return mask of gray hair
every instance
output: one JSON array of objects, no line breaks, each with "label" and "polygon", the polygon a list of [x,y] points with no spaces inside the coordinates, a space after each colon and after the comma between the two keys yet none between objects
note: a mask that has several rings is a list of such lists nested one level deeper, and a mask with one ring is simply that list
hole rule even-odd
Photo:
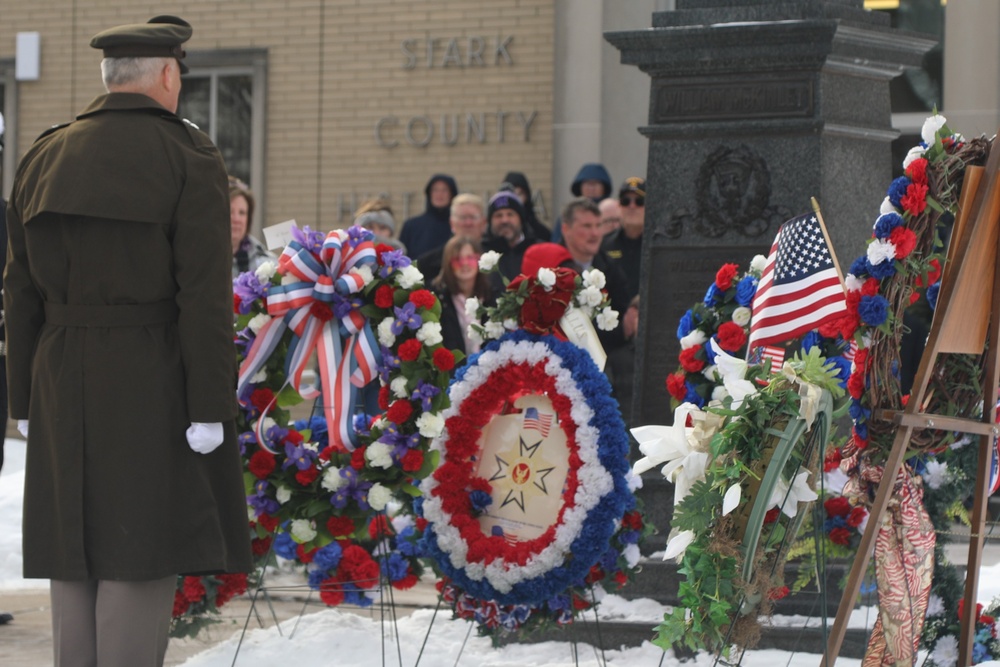
[{"label": "gray hair", "polygon": [[168,62],[175,59],[164,57],[120,57],[116,58],[104,58],[101,63],[102,79],[106,88],[110,93],[112,88],[127,86],[141,88],[151,84],[154,77]]}]

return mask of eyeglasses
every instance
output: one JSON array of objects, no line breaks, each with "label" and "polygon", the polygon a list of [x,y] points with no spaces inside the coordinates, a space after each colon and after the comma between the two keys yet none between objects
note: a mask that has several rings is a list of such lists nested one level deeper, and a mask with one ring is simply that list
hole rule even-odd
[{"label": "eyeglasses", "polygon": [[624,207],[629,206],[631,203],[638,207],[644,207],[645,200],[645,196],[620,196],[619,201],[620,205]]},{"label": "eyeglasses", "polygon": [[482,216],[474,215],[460,215],[455,217],[457,220],[463,222],[467,222],[478,221],[482,219]]},{"label": "eyeglasses", "polygon": [[455,257],[451,259],[451,266],[456,268],[464,266],[478,266],[480,256],[477,254],[461,257]]}]

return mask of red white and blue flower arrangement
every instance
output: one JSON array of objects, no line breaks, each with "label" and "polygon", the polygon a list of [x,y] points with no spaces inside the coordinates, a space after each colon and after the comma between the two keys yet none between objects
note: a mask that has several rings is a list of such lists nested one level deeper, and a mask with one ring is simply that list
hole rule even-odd
[{"label": "red white and blue flower arrangement", "polygon": [[[487,319],[485,326],[473,325],[487,337],[497,337],[460,369],[450,390],[452,405],[445,412],[445,430],[431,448],[441,456],[440,466],[423,484],[418,509],[428,522],[425,534],[426,549],[445,578],[440,585],[443,597],[457,616],[476,621],[481,633],[496,637],[506,632],[553,624],[568,624],[581,612],[598,604],[604,591],[624,585],[639,559],[638,542],[646,530],[632,493],[639,480],[628,470],[628,436],[607,380],[586,351],[564,339],[557,324],[572,304],[587,309],[586,317],[604,315],[603,325],[613,325],[614,314],[607,313],[601,272],[586,272],[583,277],[568,269],[540,269],[538,276],[519,276],[493,307],[480,311]],[[535,538],[506,540],[502,529],[485,532],[479,519],[493,505],[497,488],[481,471],[481,432],[495,418],[511,408],[519,397],[545,394],[557,419],[552,426],[565,432],[568,457],[565,483],[551,491],[559,495],[558,518]],[[600,298],[584,293],[594,285]],[[496,259],[484,255],[485,270]],[[543,471],[532,468],[536,480]]]},{"label": "red white and blue flower arrangement", "polygon": [[[429,440],[441,432],[450,374],[462,354],[441,347],[439,302],[422,284],[423,277],[402,252],[375,242],[371,233],[358,227],[326,233],[296,229],[277,265],[269,263],[234,280],[237,346],[241,363],[239,397],[243,409],[238,420],[254,551],[264,566],[271,552],[305,565],[309,585],[330,607],[341,604],[370,605],[384,582],[402,590],[415,585],[424,569],[418,554],[419,531],[412,513],[412,498],[420,493],[415,485],[436,467],[436,456],[428,453]],[[292,425],[288,408],[308,397],[320,396],[320,390],[302,384],[303,372],[315,349],[319,354],[324,414]],[[377,402],[381,415],[356,413],[361,391],[377,391],[367,383],[378,377]],[[205,619],[190,609],[175,617],[175,631]],[[178,601],[192,585],[179,582]]]}]

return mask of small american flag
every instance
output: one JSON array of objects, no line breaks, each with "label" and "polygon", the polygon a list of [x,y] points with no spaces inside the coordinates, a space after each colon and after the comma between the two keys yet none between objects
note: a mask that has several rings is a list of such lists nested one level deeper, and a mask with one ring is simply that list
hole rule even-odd
[{"label": "small american flag", "polygon": [[770,361],[770,373],[779,373],[782,367],[786,349],[779,346],[762,346],[761,351],[762,363],[764,359]]},{"label": "small american flag", "polygon": [[767,260],[752,306],[752,318],[748,347],[754,347],[784,342],[802,335],[831,319],[841,316],[845,312],[846,302],[841,279],[816,214],[807,214],[787,221],[779,230]]},{"label": "small american flag", "polygon": [[846,351],[845,351],[843,355],[845,359],[849,362],[853,362],[856,355],[858,349],[858,345],[855,340],[851,340]]},{"label": "small american flag", "polygon": [[527,408],[524,414],[523,426],[525,430],[535,430],[540,432],[543,437],[547,437],[551,427],[553,415],[539,412],[537,408]]}]

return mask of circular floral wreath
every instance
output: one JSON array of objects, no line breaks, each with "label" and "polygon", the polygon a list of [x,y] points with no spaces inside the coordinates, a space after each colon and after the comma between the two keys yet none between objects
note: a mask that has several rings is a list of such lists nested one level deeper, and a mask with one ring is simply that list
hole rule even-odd
[{"label": "circular floral wreath", "polygon": [[[450,390],[452,405],[445,412],[445,432],[432,443],[432,450],[441,453],[441,465],[424,483],[420,511],[429,523],[425,532],[427,550],[447,577],[471,595],[501,604],[538,604],[583,581],[604,555],[625,512],[635,503],[628,486],[628,439],[607,381],[584,350],[550,336],[539,336],[516,330],[489,344],[460,371]],[[490,482],[475,473],[479,433],[508,400],[525,393],[547,393],[567,438],[570,470],[562,493],[562,504],[555,524],[535,539],[510,544],[501,536],[484,534],[477,517],[490,490]]]}]

